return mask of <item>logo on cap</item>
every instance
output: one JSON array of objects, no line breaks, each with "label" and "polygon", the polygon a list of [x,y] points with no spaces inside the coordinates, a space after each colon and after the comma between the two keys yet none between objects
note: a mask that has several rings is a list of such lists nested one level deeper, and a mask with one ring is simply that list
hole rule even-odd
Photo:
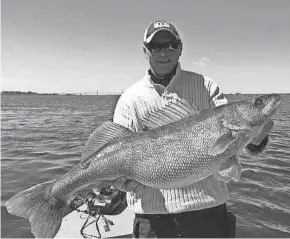
[{"label": "logo on cap", "polygon": [[163,27],[170,28],[170,27],[169,23],[168,23],[164,21],[158,21],[154,23],[154,29],[157,28]]}]

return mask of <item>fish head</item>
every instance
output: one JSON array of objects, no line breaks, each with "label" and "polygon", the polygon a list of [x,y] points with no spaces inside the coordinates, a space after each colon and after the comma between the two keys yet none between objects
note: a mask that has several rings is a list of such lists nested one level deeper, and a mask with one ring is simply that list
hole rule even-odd
[{"label": "fish head", "polygon": [[235,141],[239,143],[239,151],[243,149],[252,139],[260,134],[264,127],[269,121],[271,117],[276,111],[282,101],[281,95],[275,94],[269,94],[267,95],[256,96],[251,99],[229,103],[229,104],[221,106],[223,114],[220,121],[222,126],[227,129],[223,135],[218,138],[215,142],[211,148],[210,154],[215,155],[223,151],[230,145]]},{"label": "fish head", "polygon": [[275,113],[282,101],[282,97],[277,94],[268,94],[266,95],[262,95],[256,96],[251,99],[235,102],[222,106],[223,108],[222,125],[233,132],[238,132],[249,135],[253,136],[257,136],[261,131],[265,124],[268,123],[272,115]]},{"label": "fish head", "polygon": [[245,101],[237,102],[235,105],[235,110],[240,122],[242,122],[246,127],[251,128],[258,128],[262,127],[269,121],[271,117],[276,111],[282,102],[282,97],[278,94],[269,94],[265,95],[262,95],[256,96],[251,99]]}]

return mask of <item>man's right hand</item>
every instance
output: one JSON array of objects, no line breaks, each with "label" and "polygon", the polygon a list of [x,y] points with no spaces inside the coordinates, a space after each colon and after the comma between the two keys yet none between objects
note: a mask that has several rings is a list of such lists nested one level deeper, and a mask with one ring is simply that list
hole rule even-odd
[{"label": "man's right hand", "polygon": [[134,189],[140,184],[137,181],[133,180],[129,180],[124,177],[120,177],[122,178],[119,178],[110,184],[113,186],[113,187],[122,191],[127,192],[134,191]]},{"label": "man's right hand", "polygon": [[96,185],[96,188],[101,189],[107,185],[111,185],[113,188],[118,189],[125,192],[129,192],[134,191],[135,188],[139,185],[140,185],[137,181],[133,180],[126,179],[125,177],[121,177],[112,182],[104,181],[103,183]]}]

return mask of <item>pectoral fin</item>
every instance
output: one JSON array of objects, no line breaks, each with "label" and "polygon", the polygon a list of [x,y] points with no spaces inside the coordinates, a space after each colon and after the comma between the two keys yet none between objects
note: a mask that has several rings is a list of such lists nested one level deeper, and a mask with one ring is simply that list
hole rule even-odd
[{"label": "pectoral fin", "polygon": [[228,131],[228,132],[222,135],[213,142],[213,143],[209,148],[208,153],[213,156],[219,155],[220,154],[224,152],[230,145],[230,144],[234,142],[236,138],[233,135],[231,131]]}]

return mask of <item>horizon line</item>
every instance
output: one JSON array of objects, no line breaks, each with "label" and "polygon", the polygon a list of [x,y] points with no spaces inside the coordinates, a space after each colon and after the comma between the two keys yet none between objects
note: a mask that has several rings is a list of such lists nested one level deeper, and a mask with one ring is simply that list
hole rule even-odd
[{"label": "horizon line", "polygon": [[[99,91],[81,92],[41,92],[29,91],[11,90],[2,90],[1,93],[14,93],[33,94],[37,94],[62,95],[120,95],[125,91],[117,91],[113,92]],[[270,94],[274,93],[283,94],[290,94],[290,92],[255,92],[257,93],[251,92],[224,92],[224,94]]]}]

